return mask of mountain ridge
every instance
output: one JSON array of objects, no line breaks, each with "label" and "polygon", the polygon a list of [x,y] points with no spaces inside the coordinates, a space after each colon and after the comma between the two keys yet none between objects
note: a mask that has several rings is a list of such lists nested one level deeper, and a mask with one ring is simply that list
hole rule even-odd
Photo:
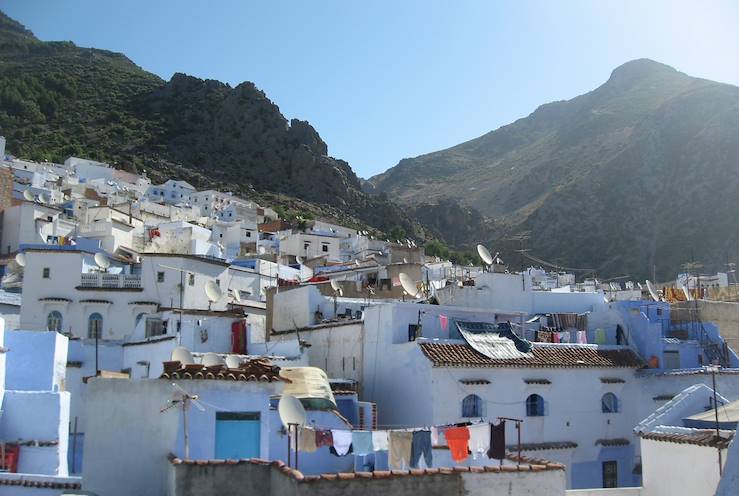
[{"label": "mountain ridge", "polygon": [[227,189],[251,198],[301,208],[354,225],[372,226],[379,231],[388,231],[397,227],[412,237],[422,238],[425,233],[418,223],[390,201],[368,195],[362,191],[360,181],[347,162],[330,156],[327,145],[308,122],[296,119],[288,121],[264,92],[248,81],[235,86],[210,79],[201,79],[176,72],[168,82],[144,70],[122,54],[99,49],[78,47],[71,42],[47,42],[38,40],[28,29],[0,12],[0,131],[8,140],[8,149],[17,155],[30,159],[60,161],[71,155],[96,159],[130,171],[145,170],[156,182],[175,176],[203,188]]},{"label": "mountain ridge", "polygon": [[[739,87],[692,77],[663,64],[646,59],[637,59],[615,68],[608,80],[597,88],[573,99],[543,104],[531,114],[474,139],[443,150],[400,161],[398,165],[369,180],[375,193],[383,193],[406,205],[438,202],[451,198],[484,214],[499,226],[488,241],[514,249],[506,240],[518,231],[531,231],[531,249],[541,257],[571,266],[590,266],[597,272],[609,275],[625,270],[639,277],[651,276],[656,265],[659,276],[666,277],[688,259],[692,250],[712,268],[720,268],[719,260],[737,256],[737,209],[727,207],[737,192],[739,112]],[[718,192],[727,199],[725,204],[714,201]],[[633,220],[632,225],[623,225],[625,217]],[[568,243],[557,232],[567,233]]]}]

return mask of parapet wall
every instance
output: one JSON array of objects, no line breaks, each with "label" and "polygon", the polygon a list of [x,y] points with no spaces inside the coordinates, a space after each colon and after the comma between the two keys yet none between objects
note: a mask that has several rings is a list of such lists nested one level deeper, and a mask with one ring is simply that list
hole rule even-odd
[{"label": "parapet wall", "polygon": [[511,496],[564,496],[566,484],[564,466],[559,464],[541,464],[527,463],[520,466],[435,468],[404,471],[390,471],[358,472],[307,476],[279,461],[270,462],[256,459],[242,460],[212,460],[184,461],[174,458],[171,462],[169,496],[227,496],[241,494],[256,494],[267,496],[384,496],[391,494],[395,496],[481,496],[493,494],[505,494]]}]

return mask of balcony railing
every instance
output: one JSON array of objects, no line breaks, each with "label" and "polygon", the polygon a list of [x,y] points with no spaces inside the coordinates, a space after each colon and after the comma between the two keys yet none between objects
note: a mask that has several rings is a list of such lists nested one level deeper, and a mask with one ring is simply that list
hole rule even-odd
[{"label": "balcony railing", "polygon": [[116,274],[93,272],[91,273],[82,273],[80,286],[86,288],[99,288],[122,289],[141,289],[141,278],[139,274]]}]

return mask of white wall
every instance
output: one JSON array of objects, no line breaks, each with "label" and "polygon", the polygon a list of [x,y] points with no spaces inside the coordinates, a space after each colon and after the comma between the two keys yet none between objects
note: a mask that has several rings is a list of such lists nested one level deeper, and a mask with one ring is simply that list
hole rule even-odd
[{"label": "white wall", "polygon": [[517,496],[556,496],[565,494],[565,472],[561,470],[545,470],[547,471],[533,472],[526,471],[518,472],[503,472],[494,474],[484,473],[471,473],[465,472],[461,473],[464,494],[470,496],[508,495]]},{"label": "white wall", "polygon": [[[718,456],[718,449],[687,444],[681,444],[650,440],[642,438],[641,445],[643,476],[642,496],[672,496],[679,495],[702,496],[713,496],[719,481]],[[726,460],[726,450],[722,450],[722,460]]]}]

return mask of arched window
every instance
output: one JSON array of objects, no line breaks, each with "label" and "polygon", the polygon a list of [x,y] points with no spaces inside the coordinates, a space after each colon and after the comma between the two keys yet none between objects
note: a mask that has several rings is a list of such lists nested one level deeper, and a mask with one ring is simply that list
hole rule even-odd
[{"label": "arched window", "polygon": [[601,401],[601,407],[603,413],[618,413],[619,409],[618,399],[615,394],[609,392],[603,395]]},{"label": "arched window", "polygon": [[58,311],[54,310],[48,314],[47,319],[47,330],[51,331],[62,332],[62,327],[63,321],[62,314]]},{"label": "arched window", "polygon": [[531,394],[526,400],[526,416],[544,416],[544,401],[543,397],[537,394]]},{"label": "arched window", "polygon": [[474,394],[470,394],[463,399],[462,404],[462,417],[482,417],[483,415],[482,407],[483,403],[480,397]]},{"label": "arched window", "polygon": [[95,312],[90,315],[88,319],[88,338],[102,338],[103,318],[99,313]]}]

